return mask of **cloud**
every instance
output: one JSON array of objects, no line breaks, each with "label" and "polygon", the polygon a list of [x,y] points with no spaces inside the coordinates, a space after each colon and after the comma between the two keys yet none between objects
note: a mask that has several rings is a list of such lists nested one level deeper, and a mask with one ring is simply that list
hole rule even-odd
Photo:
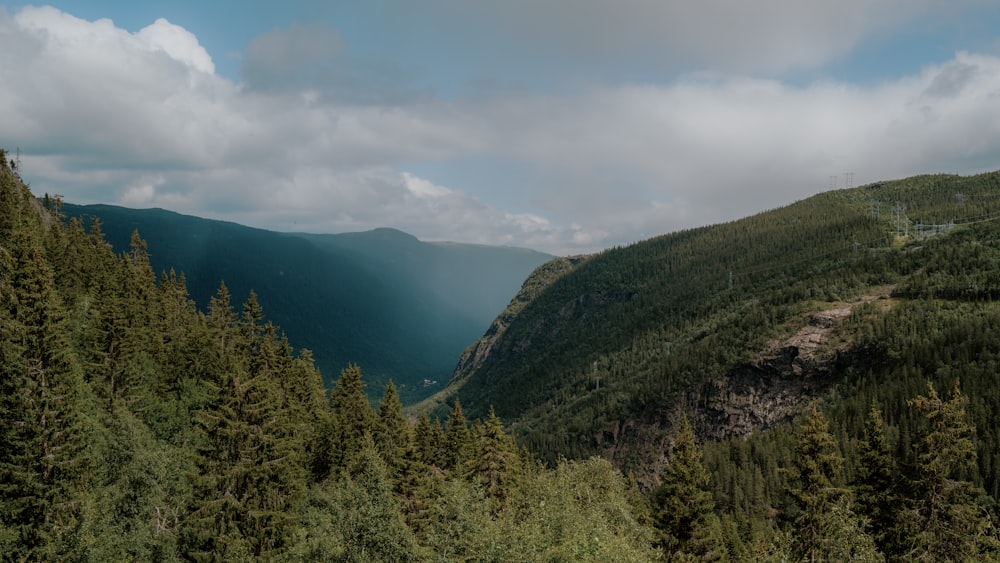
[{"label": "cloud", "polygon": [[284,29],[273,29],[258,36],[248,46],[241,70],[241,78],[245,87],[253,91],[270,92],[310,91],[313,95],[313,100],[339,103],[391,105],[425,97],[424,93],[406,86],[405,73],[387,60],[366,60],[358,58],[351,53],[347,42],[337,30],[322,22],[310,23],[296,23]]},{"label": "cloud", "polygon": [[200,44],[195,36],[184,28],[172,24],[164,18],[159,18],[153,24],[142,29],[134,36],[141,42],[145,42],[152,52],[161,51],[176,60],[189,67],[208,74],[214,74],[215,66],[210,56]]},{"label": "cloud", "polygon": [[[855,184],[928,172],[974,172],[996,167],[1000,146],[1000,58],[964,52],[912,75],[865,87],[836,82],[797,85],[740,72],[698,71],[662,83],[586,84],[570,92],[516,93],[479,98],[404,97],[392,103],[346,92],[323,78],[325,58],[351,58],[349,46],[328,26],[293,27],[264,34],[249,49],[242,84],[216,75],[211,59],[191,33],[162,19],[134,34],[118,28],[110,20],[84,21],[50,8],[23,8],[11,16],[0,9],[0,146],[21,146],[24,174],[36,190],[64,194],[69,201],[155,206],[277,230],[344,232],[392,225],[426,239],[528,246],[563,254],[591,251],[689,227],[733,219],[787,203],[829,188],[829,178],[853,171]],[[630,13],[622,23],[609,18],[610,36],[642,23]],[[543,29],[557,24],[542,3],[538,24]],[[594,18],[604,7],[585,3],[579,18]],[[638,4],[651,19],[661,3]],[[561,33],[587,28],[574,20]],[[286,70],[283,63],[299,60],[303,68]],[[308,76],[316,59],[322,79]]]},{"label": "cloud", "polygon": [[917,75],[867,88],[824,82],[797,88],[775,80],[725,74],[694,74],[667,86],[598,87],[573,99],[532,98],[498,103],[485,110],[496,137],[490,144],[504,149],[507,158],[548,168],[549,183],[565,187],[537,210],[556,223],[585,220],[592,229],[608,232],[608,241],[632,241],[662,232],[740,217],[788,203],[829,188],[829,176],[838,176],[837,187],[844,187],[844,172],[853,172],[853,185],[925,172],[973,172],[997,167],[1000,127],[992,117],[1000,111],[1000,58],[959,52],[951,62],[927,67]]},{"label": "cloud", "polygon": [[937,0],[758,0],[753,2],[726,0],[704,0],[697,2],[665,2],[661,0],[511,0],[506,2],[472,3],[461,0],[433,0],[416,5],[394,3],[400,34],[435,31],[457,44],[477,46],[489,58],[488,50],[512,49],[526,65],[537,59],[548,65],[556,60],[593,67],[629,66],[640,60],[646,66],[674,69],[709,69],[722,72],[771,73],[812,68],[848,53],[862,41],[893,32],[914,21],[953,16],[979,4],[978,0],[941,1]]}]

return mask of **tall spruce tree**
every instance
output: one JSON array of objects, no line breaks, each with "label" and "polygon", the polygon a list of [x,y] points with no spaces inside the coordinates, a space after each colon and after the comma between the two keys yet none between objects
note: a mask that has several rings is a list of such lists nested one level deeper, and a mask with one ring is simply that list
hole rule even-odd
[{"label": "tall spruce tree", "polygon": [[445,468],[462,474],[465,469],[464,465],[471,455],[472,435],[461,407],[460,401],[456,398],[454,405],[446,425],[444,437],[444,448],[443,453]]},{"label": "tall spruce tree", "polygon": [[286,408],[282,404],[282,395],[278,382],[281,378],[274,361],[277,342],[272,330],[261,324],[262,316],[257,299],[249,298],[238,321],[223,312],[228,309],[221,294],[214,311],[229,321],[219,325],[211,340],[219,344],[212,383],[215,399],[197,414],[197,421],[205,436],[199,462],[201,473],[196,481],[196,500],[185,526],[188,555],[197,560],[263,558],[275,558],[291,544],[296,522],[292,509],[305,493],[305,464],[301,456],[301,446]]},{"label": "tall spruce tree", "polygon": [[331,474],[337,474],[349,468],[358,458],[365,442],[365,436],[374,434],[377,424],[376,414],[367,397],[360,367],[356,365],[351,365],[341,371],[338,379],[330,393],[330,401],[331,419],[324,438],[328,459],[327,464]]},{"label": "tall spruce tree", "polygon": [[697,444],[693,429],[686,415],[681,420],[679,431],[675,437],[669,461],[660,474],[661,483],[651,496],[653,520],[660,533],[660,545],[672,558],[691,556],[706,560],[717,560],[726,556],[721,541],[712,546],[710,532],[718,530],[719,524],[713,513],[714,504],[709,486],[711,477],[703,463],[701,449]]},{"label": "tall spruce tree", "polygon": [[791,490],[800,510],[794,521],[795,530],[791,539],[792,553],[796,560],[813,562],[847,559],[865,561],[878,561],[884,559],[874,546],[874,540],[864,532],[864,528],[854,511],[850,492],[842,483],[844,462],[835,439],[829,430],[829,423],[814,403],[798,429],[794,462],[797,470],[796,486]]},{"label": "tall spruce tree", "polygon": [[505,504],[521,472],[521,461],[514,440],[504,432],[502,424],[491,407],[481,434],[475,445],[475,454],[465,463],[473,479],[481,485],[490,501],[493,512],[499,511]]},{"label": "tall spruce tree", "polygon": [[897,521],[900,508],[899,499],[896,488],[896,475],[895,462],[892,456],[892,447],[885,433],[885,423],[880,410],[873,403],[864,427],[864,436],[859,446],[859,462],[854,487],[857,511],[867,519],[869,532],[882,552],[888,554],[898,552],[898,546],[896,541]]},{"label": "tall spruce tree", "polygon": [[92,459],[87,437],[91,432],[87,415],[92,405],[69,336],[66,317],[54,285],[53,273],[46,260],[42,242],[44,235],[40,219],[29,203],[30,194],[8,174],[0,172],[0,201],[9,206],[0,222],[0,242],[5,250],[2,256],[11,268],[6,274],[6,290],[0,296],[0,318],[3,343],[0,347],[0,446],[0,541],[7,556],[16,559],[68,559],[77,547],[81,505],[80,501],[87,490]]},{"label": "tall spruce tree", "polygon": [[930,428],[922,440],[919,461],[919,481],[915,484],[920,494],[914,505],[904,516],[911,532],[909,549],[905,555],[907,559],[917,561],[969,561],[982,559],[988,551],[995,556],[997,547],[996,531],[992,526],[985,508],[978,502],[984,491],[971,480],[976,467],[977,456],[974,445],[975,427],[970,424],[966,412],[967,399],[961,392],[959,381],[955,379],[948,400],[941,399],[933,385],[928,383],[926,396],[921,395],[908,402],[909,406],[925,416]]},{"label": "tall spruce tree", "polygon": [[403,415],[401,402],[394,383],[390,380],[386,386],[378,410],[378,423],[376,427],[374,437],[376,445],[391,476],[397,478],[403,469],[408,453],[413,446],[413,432],[410,424]]}]

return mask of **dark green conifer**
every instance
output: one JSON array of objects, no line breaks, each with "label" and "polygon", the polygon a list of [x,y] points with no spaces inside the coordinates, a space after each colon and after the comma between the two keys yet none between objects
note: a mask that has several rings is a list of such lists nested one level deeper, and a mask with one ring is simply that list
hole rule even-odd
[{"label": "dark green conifer", "polygon": [[274,332],[261,325],[252,300],[246,305],[247,317],[236,323],[225,311],[227,298],[219,298],[212,313],[217,323],[212,339],[219,344],[212,385],[215,398],[197,414],[197,421],[205,436],[199,462],[200,475],[196,481],[196,502],[185,523],[185,543],[189,555],[196,559],[274,558],[290,546],[296,522],[292,509],[305,493],[305,463],[302,457],[302,447],[287,409],[282,403],[281,376],[274,363],[276,342]]},{"label": "dark green conifer", "polygon": [[472,439],[472,434],[462,410],[460,402],[457,397],[446,425],[444,440],[443,459],[445,469],[456,471],[460,474],[465,470],[464,465],[471,455]]},{"label": "dark green conifer", "polygon": [[795,519],[791,542],[792,553],[796,560],[813,561],[842,560],[845,556],[855,560],[881,560],[883,556],[875,550],[873,540],[865,532],[853,510],[850,492],[842,484],[843,459],[825,416],[813,405],[798,429],[794,462],[797,470],[796,486],[790,491],[801,509]]},{"label": "dark green conifer", "polygon": [[443,447],[443,436],[440,424],[437,420],[431,421],[427,414],[422,412],[418,417],[417,423],[414,429],[414,444],[418,460],[425,465],[443,467],[444,463],[442,451]]},{"label": "dark green conifer", "polygon": [[675,438],[669,462],[661,472],[661,483],[652,496],[654,522],[661,535],[660,543],[664,550],[674,558],[683,554],[715,560],[723,556],[724,550],[721,545],[709,545],[711,538],[706,534],[713,529],[709,524],[714,522],[711,517],[714,506],[710,489],[710,475],[703,464],[701,448],[697,445],[694,433],[686,416],[681,421],[679,432]]},{"label": "dark green conifer", "polygon": [[326,433],[326,442],[328,450],[330,471],[335,474],[347,469],[356,461],[362,449],[366,435],[374,434],[376,427],[376,414],[367,397],[360,367],[356,365],[350,365],[342,371],[330,394],[331,421]]},{"label": "dark green conifer", "polygon": [[68,333],[67,321],[54,285],[53,275],[44,255],[41,223],[28,203],[26,190],[14,184],[9,175],[0,174],[0,199],[13,206],[0,224],[0,239],[5,250],[0,256],[9,266],[0,300],[0,387],[0,503],[0,547],[10,559],[67,559],[77,549],[81,499],[87,489],[92,460],[88,440],[92,430],[88,424],[87,414],[92,405]]},{"label": "dark green conifer", "polygon": [[879,548],[885,553],[892,553],[896,551],[893,539],[896,526],[900,500],[896,493],[895,472],[895,463],[892,454],[892,448],[887,439],[881,411],[873,403],[865,424],[864,437],[859,447],[859,462],[854,489],[858,513],[867,518],[869,531]]},{"label": "dark green conifer", "polygon": [[512,438],[505,433],[501,422],[491,407],[481,435],[476,442],[475,453],[466,463],[467,470],[483,488],[491,503],[491,507],[495,513],[504,506],[520,473],[520,460],[517,447]]},{"label": "dark green conifer", "polygon": [[909,402],[910,407],[924,415],[930,424],[929,430],[923,438],[921,446],[918,489],[920,494],[914,506],[906,512],[905,519],[911,533],[909,550],[905,553],[907,559],[917,561],[968,561],[981,559],[987,551],[995,553],[997,547],[996,533],[985,509],[978,501],[984,491],[970,480],[976,468],[977,455],[974,447],[975,429],[967,420],[966,407],[967,400],[961,392],[959,381],[955,380],[948,400],[941,399],[932,384],[928,383],[926,396],[919,396]]},{"label": "dark green conifer", "polygon": [[413,446],[413,432],[410,424],[403,415],[402,406],[394,383],[390,380],[386,386],[378,410],[378,423],[376,427],[374,437],[376,445],[390,474],[394,479],[398,477],[406,461],[407,454]]}]

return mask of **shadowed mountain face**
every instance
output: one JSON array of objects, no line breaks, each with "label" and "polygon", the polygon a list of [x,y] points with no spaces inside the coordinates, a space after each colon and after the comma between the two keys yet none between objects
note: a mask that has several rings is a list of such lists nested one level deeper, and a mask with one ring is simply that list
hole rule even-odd
[{"label": "shadowed mountain face", "polygon": [[89,227],[89,217],[99,217],[104,235],[118,253],[127,250],[132,232],[137,229],[147,244],[154,270],[183,272],[192,299],[203,309],[223,281],[231,292],[237,309],[252,289],[263,306],[265,315],[283,329],[294,346],[312,349],[327,382],[351,362],[362,366],[372,396],[379,394],[388,378],[395,381],[404,400],[413,401],[434,392],[446,382],[464,348],[479,337],[513,296],[529,273],[551,256],[526,249],[447,243],[426,243],[395,229],[377,229],[369,232],[328,235],[278,233],[156,209],[140,210],[104,205],[64,205],[65,215],[82,218]]}]

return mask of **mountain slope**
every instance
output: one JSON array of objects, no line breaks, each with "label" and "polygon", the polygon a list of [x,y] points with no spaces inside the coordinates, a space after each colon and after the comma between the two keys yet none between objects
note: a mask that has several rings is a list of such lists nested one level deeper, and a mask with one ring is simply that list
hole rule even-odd
[{"label": "mountain slope", "polygon": [[[925,176],[826,193],[781,208],[733,222],[670,234],[596,255],[554,280],[506,323],[504,334],[489,343],[488,354],[464,360],[440,403],[458,397],[469,416],[482,416],[491,406],[531,448],[549,458],[603,454],[621,466],[654,474],[680,413],[691,412],[703,437],[720,438],[773,426],[794,417],[810,401],[855,380],[848,378],[880,360],[891,369],[893,356],[911,354],[910,350],[886,352],[869,339],[881,319],[896,309],[878,303],[993,300],[1000,292],[992,248],[1000,236],[995,219],[1000,217],[1000,173],[970,177]],[[929,373],[910,376],[918,382],[936,374],[938,367],[926,367]],[[821,338],[805,329],[826,326]]]},{"label": "mountain slope", "polygon": [[64,205],[63,212],[72,217],[99,217],[104,235],[118,253],[127,250],[132,231],[138,229],[148,246],[154,271],[183,271],[192,298],[203,309],[223,281],[239,303],[254,289],[268,317],[280,325],[295,344],[312,349],[319,367],[328,379],[351,362],[364,367],[373,397],[390,377],[397,383],[404,400],[413,401],[439,389],[439,385],[424,385],[424,380],[444,382],[462,350],[479,336],[533,268],[551,256],[524,249],[424,242],[392,228],[338,235],[317,235],[273,232],[156,209],[139,210],[105,205]]}]

